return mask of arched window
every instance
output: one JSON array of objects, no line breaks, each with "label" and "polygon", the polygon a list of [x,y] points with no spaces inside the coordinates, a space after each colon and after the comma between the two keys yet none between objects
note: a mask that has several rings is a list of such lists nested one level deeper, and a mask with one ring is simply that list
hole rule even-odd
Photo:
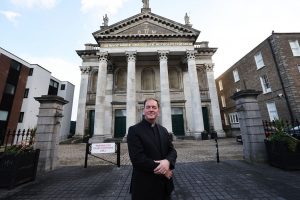
[{"label": "arched window", "polygon": [[143,69],[141,76],[142,90],[155,90],[155,74],[153,70],[154,69],[148,68],[144,68],[146,69]]},{"label": "arched window", "polygon": [[115,78],[115,89],[117,90],[126,91],[127,85],[127,70],[125,69],[120,69],[118,70],[117,70]]},{"label": "arched window", "polygon": [[168,74],[169,72],[169,85],[170,89],[180,89],[180,73],[177,69],[173,68],[174,69],[170,68]]}]

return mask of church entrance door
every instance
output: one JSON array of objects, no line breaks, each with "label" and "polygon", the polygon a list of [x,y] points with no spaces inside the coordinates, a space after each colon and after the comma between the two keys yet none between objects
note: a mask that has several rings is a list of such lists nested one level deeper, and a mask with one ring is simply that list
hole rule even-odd
[{"label": "church entrance door", "polygon": [[185,134],[184,129],[184,125],[183,112],[182,108],[172,108],[172,128],[174,135],[179,136],[184,136]]},{"label": "church entrance door", "polygon": [[123,138],[125,136],[126,132],[126,110],[115,110],[115,119],[114,134],[114,138]]},{"label": "church entrance door", "polygon": [[206,107],[202,107],[203,120],[204,124],[204,128],[208,133],[210,131],[209,122],[209,117],[208,108]]},{"label": "church entrance door", "polygon": [[89,113],[89,129],[88,131],[89,137],[92,137],[94,133],[94,126],[95,114],[95,110],[90,110]]}]

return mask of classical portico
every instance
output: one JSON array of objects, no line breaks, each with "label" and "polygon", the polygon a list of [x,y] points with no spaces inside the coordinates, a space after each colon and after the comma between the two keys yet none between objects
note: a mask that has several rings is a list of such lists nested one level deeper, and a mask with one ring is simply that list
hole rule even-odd
[{"label": "classical portico", "polygon": [[185,24],[178,23],[162,17],[151,12],[148,1],[143,1],[144,5],[140,13],[112,25],[107,25],[108,19],[105,15],[106,20],[101,29],[93,33],[97,44],[86,44],[85,50],[77,50],[78,55],[82,58],[86,70],[82,74],[78,111],[76,135],[83,135],[88,133],[93,138],[113,138],[126,137],[128,128],[141,120],[143,116],[143,99],[150,97],[157,98],[161,104],[161,113],[159,122],[177,137],[192,136],[198,139],[203,131],[216,130],[220,136],[224,136],[222,130],[214,79],[212,70],[206,70],[208,66],[212,66],[212,57],[217,49],[208,47],[208,42],[195,42],[201,32],[193,28],[185,15]]}]

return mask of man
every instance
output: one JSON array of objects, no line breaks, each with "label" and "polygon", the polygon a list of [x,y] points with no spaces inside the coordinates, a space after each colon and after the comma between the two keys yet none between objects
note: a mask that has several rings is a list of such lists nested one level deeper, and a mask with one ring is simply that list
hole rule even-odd
[{"label": "man", "polygon": [[172,177],[173,173],[172,170],[174,169],[177,156],[177,153],[173,146],[167,129],[156,123],[156,121],[159,115],[159,101],[153,98],[149,98],[144,101],[144,119],[139,123],[129,128],[127,138],[129,154],[133,167],[130,191],[131,191],[133,200],[163,200],[170,199],[171,192],[174,188]]}]

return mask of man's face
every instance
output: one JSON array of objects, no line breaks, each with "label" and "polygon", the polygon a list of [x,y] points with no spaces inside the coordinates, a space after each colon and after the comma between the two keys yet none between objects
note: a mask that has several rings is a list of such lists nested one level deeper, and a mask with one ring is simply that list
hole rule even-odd
[{"label": "man's face", "polygon": [[154,122],[159,115],[159,109],[156,101],[151,99],[149,100],[145,103],[144,114],[146,120],[152,122]]}]

